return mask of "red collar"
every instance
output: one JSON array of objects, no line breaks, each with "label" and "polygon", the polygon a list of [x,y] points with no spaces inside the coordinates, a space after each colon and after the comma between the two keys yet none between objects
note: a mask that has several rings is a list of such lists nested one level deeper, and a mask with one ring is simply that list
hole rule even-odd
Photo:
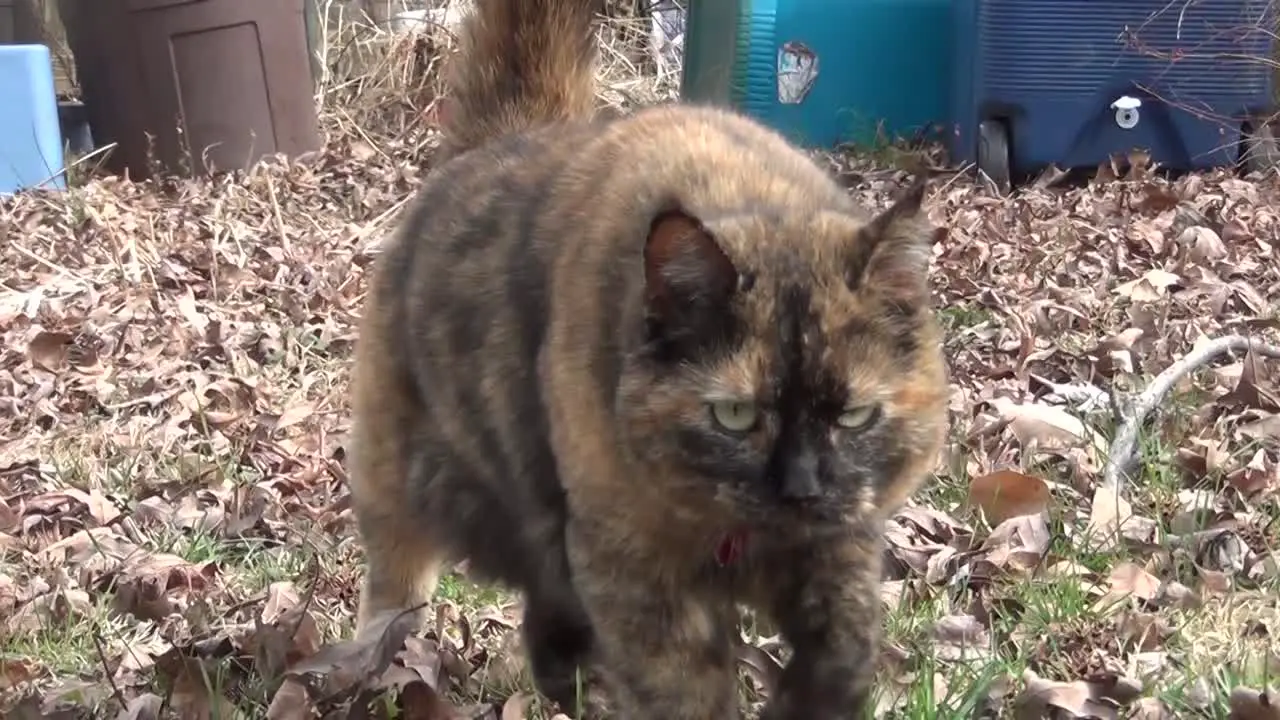
[{"label": "red collar", "polygon": [[746,529],[739,529],[730,532],[723,537],[717,546],[715,552],[715,559],[718,565],[724,567],[736,563],[741,557],[744,551],[748,536]]}]

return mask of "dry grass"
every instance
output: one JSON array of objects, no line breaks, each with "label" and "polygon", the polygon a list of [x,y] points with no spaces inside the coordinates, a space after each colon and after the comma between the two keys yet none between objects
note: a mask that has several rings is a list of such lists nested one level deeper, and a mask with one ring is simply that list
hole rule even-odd
[{"label": "dry grass", "polygon": [[[137,184],[88,172],[69,192],[27,192],[0,202],[0,672],[0,710],[7,717],[314,717],[444,717],[440,698],[478,718],[548,718],[552,713],[533,697],[516,641],[518,601],[500,589],[471,585],[462,568],[445,579],[435,605],[437,621],[424,637],[405,638],[392,622],[380,652],[349,640],[361,555],[346,494],[347,375],[371,249],[395,221],[431,160],[441,57],[452,41],[442,27],[398,37],[328,12],[327,74],[318,97],[327,141],[323,152],[299,161],[276,159],[218,178],[161,178]],[[1280,178],[1239,179],[1221,171],[1170,181],[1138,166],[1125,177],[1101,177],[1082,189],[1032,188],[1006,199],[959,175],[936,183],[930,206],[951,234],[937,249],[935,284],[954,378],[953,445],[928,487],[891,526],[884,598],[890,614],[881,671],[881,715],[901,718],[1046,717],[1057,708],[1084,717],[1119,718],[1128,704],[1156,717],[1229,717],[1231,689],[1266,686],[1280,666],[1280,409],[1272,364],[1256,358],[1231,357],[1189,377],[1142,438],[1146,461],[1128,499],[1134,518],[1119,517],[1114,498],[1095,491],[1101,461],[1090,433],[1110,434],[1113,417],[1079,404],[1080,396],[1139,384],[1208,336],[1241,331],[1275,341],[1280,293]],[[648,24],[631,9],[602,27],[601,102],[624,110],[674,97],[675,78],[655,77],[642,44]],[[869,160],[832,159],[857,198],[881,206],[900,185],[904,173]],[[776,645],[747,631],[751,678],[776,673]],[[762,683],[748,681],[746,699],[759,701]]]}]

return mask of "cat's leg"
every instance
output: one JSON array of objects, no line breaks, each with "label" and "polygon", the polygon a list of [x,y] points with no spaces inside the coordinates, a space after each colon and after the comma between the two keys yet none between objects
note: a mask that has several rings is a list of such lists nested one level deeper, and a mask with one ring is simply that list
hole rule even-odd
[{"label": "cat's leg", "polygon": [[697,595],[675,582],[665,587],[641,573],[629,577],[630,557],[612,554],[604,548],[615,545],[570,535],[570,556],[575,583],[594,628],[599,657],[617,716],[626,720],[734,720],[739,717],[736,678],[736,609],[732,601]]},{"label": "cat's leg", "polygon": [[871,533],[859,531],[839,540],[810,547],[787,559],[786,569],[772,579],[771,613],[794,652],[760,720],[858,720],[866,716],[874,675],[883,615],[879,593],[881,547]]},{"label": "cat's leg", "polygon": [[[421,526],[413,526],[402,513],[380,513],[369,510],[360,516],[359,530],[366,557],[366,565],[357,618],[356,633],[362,632],[376,615],[389,610],[407,610],[426,603],[434,593],[444,558],[443,553],[423,532]],[[427,616],[424,608],[414,612],[415,627],[420,627]]]},{"label": "cat's leg", "polygon": [[[408,433],[404,426],[391,428],[388,415],[371,415],[364,416],[364,425],[358,429],[358,442],[352,453],[352,503],[366,562],[356,626],[357,634],[363,632],[372,618],[387,610],[407,610],[426,603],[434,592],[446,555],[445,548],[427,532],[432,524],[433,508],[440,503],[427,483],[443,484],[448,467],[434,467],[435,477],[429,477],[423,454],[414,455],[406,450]],[[414,627],[421,627],[427,616],[425,607],[414,611]]]},{"label": "cat's leg", "polygon": [[[366,561],[357,617],[357,633],[363,632],[374,617],[388,610],[406,610],[427,601],[434,591],[444,554],[443,549],[426,533],[431,524],[424,512],[428,508],[426,457],[421,439],[428,414],[400,350],[404,330],[392,324],[397,305],[384,299],[378,288],[385,283],[373,282],[366,304],[352,377],[351,400],[353,415],[348,457],[351,503]],[[414,619],[420,624],[425,614],[418,610]]]},{"label": "cat's leg", "polygon": [[586,697],[590,676],[594,634],[590,622],[580,601],[566,584],[564,588],[533,591],[526,594],[522,625],[523,640],[529,659],[531,671],[540,693],[560,705],[561,711],[578,718],[580,712],[590,713],[591,708]]}]

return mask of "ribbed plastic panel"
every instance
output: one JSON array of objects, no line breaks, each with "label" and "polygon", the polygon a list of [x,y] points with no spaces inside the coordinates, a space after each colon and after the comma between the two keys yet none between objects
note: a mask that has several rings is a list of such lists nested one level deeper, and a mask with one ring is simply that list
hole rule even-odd
[{"label": "ribbed plastic panel", "polygon": [[736,98],[746,113],[761,116],[767,115],[776,104],[777,64],[777,17],[775,8],[758,8],[740,24],[737,40],[737,56],[742,59],[738,66],[742,81],[735,87],[741,94]]},{"label": "ribbed plastic panel", "polygon": [[1162,91],[1176,94],[1180,100],[1214,104],[1257,97],[1267,91],[1273,14],[1268,0],[986,0],[979,3],[978,39],[983,60],[979,73],[984,77],[989,99],[1022,103],[1035,98],[1091,97],[1102,86],[1124,75],[1135,82],[1157,83]]},{"label": "ribbed plastic panel", "polygon": [[[952,64],[951,0],[696,0],[689,4],[680,95],[688,101],[735,107],[798,144],[811,147],[831,147],[844,142],[870,144],[887,137],[931,134],[948,114],[948,69]],[[783,98],[779,96],[779,51],[785,51],[788,70]]]},{"label": "ribbed plastic panel", "polygon": [[50,51],[44,44],[0,45],[0,97],[4,98],[5,107],[0,112],[0,196],[34,187],[65,189],[63,149]]}]

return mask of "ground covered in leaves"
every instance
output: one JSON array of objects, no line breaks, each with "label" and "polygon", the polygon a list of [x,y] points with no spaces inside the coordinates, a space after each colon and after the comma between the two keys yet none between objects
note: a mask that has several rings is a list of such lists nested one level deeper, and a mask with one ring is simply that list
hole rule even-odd
[{"label": "ground covered in leaves", "polygon": [[[431,629],[411,636],[395,617],[363,644],[350,641],[361,557],[345,492],[346,382],[369,260],[418,181],[419,147],[335,135],[321,155],[216,179],[135,183],[101,177],[63,194],[22,194],[0,205],[0,710],[9,718],[350,717],[545,719],[555,714],[532,694],[517,642],[518,600],[496,589],[472,585],[461,568],[442,584]],[[1177,382],[1139,435],[1139,472],[1117,492],[1099,483],[1120,408],[1158,373],[1212,338],[1228,335],[1280,341],[1280,180],[1218,173],[1167,179],[1141,166],[1122,175],[1106,172],[1085,187],[1029,187],[1006,199],[959,175],[935,179],[929,204],[949,235],[936,248],[935,286],[953,372],[953,440],[932,481],[888,528],[887,633],[881,657],[878,714],[884,717],[1280,718],[1263,693],[1280,665],[1280,370],[1264,350],[1223,355]],[[748,623],[741,655],[744,702],[758,707],[777,673],[780,643],[768,630]],[[902,171],[832,164],[867,205],[883,206],[908,177]]]}]

